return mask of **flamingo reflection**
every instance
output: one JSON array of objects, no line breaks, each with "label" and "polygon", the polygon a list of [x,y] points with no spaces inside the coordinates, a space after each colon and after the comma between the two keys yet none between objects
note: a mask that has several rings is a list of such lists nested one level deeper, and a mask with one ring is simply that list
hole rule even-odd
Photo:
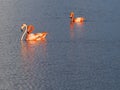
[{"label": "flamingo reflection", "polygon": [[35,64],[36,57],[38,56],[42,57],[40,58],[39,59],[43,58],[41,59],[45,59],[46,57],[46,46],[47,42],[45,38],[37,42],[35,41],[28,41],[24,42],[26,41],[21,41],[21,52],[22,60],[25,65],[24,64],[25,67],[24,68],[28,70],[29,69],[31,68],[31,64],[32,66],[34,62]]},{"label": "flamingo reflection", "polygon": [[[46,65],[45,65],[42,63],[39,62],[46,60],[46,46],[47,42],[46,39],[36,42],[37,41],[21,41],[21,54],[22,66],[23,70],[22,72],[24,77],[22,77],[25,82],[26,82],[28,86],[27,88],[31,90],[34,90],[35,83],[40,80],[37,79],[39,78],[42,82],[43,79],[44,81],[46,76],[46,72],[43,71],[46,71]],[[47,83],[42,83],[45,84]],[[40,73],[40,77],[39,75]],[[41,72],[38,72],[39,71]]]},{"label": "flamingo reflection", "polygon": [[72,40],[74,37],[74,22],[70,22],[70,36]]},{"label": "flamingo reflection", "polygon": [[75,32],[77,28],[77,31],[81,30],[79,31],[83,30],[84,22],[77,23],[73,22],[70,22],[70,36],[72,40],[75,36]]}]

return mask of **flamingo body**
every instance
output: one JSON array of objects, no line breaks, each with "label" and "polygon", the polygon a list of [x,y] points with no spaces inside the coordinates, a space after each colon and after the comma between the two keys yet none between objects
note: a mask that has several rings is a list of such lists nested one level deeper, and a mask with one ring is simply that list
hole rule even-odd
[{"label": "flamingo body", "polygon": [[35,34],[31,33],[26,36],[26,40],[35,40],[33,41],[41,40],[45,38],[47,34],[47,32],[43,32],[41,33],[37,33]]},{"label": "flamingo body", "polygon": [[82,17],[77,17],[79,18],[75,18],[73,22],[79,22],[77,23],[81,22],[84,22],[84,18]]}]

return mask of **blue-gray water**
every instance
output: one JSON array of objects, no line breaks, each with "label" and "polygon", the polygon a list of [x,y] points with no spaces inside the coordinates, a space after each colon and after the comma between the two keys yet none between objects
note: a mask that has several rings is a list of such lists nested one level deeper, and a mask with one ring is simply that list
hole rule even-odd
[{"label": "blue-gray water", "polygon": [[[0,0],[0,90],[120,90],[120,9],[120,0]],[[20,30],[20,27],[22,23],[32,24],[36,27],[34,33],[39,32],[45,31],[49,33],[47,37],[46,36],[46,41],[38,42],[20,42],[20,38],[22,34]],[[74,11],[76,16],[82,16],[86,18],[86,22],[82,25],[73,24],[75,25],[71,28],[69,16],[70,11]]]}]

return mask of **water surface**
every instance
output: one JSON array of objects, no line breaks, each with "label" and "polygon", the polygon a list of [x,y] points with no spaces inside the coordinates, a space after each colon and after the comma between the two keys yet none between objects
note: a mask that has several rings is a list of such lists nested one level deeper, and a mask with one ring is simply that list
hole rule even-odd
[{"label": "water surface", "polygon": [[[120,42],[120,13],[119,8],[120,10],[119,0],[108,0],[110,1],[104,0],[72,0],[68,1],[62,0],[29,0],[31,1],[25,0],[0,0],[0,32],[1,30],[0,37],[0,90],[120,90],[120,79],[119,81],[120,75]],[[21,34],[20,27],[22,23],[32,24],[36,27],[34,33],[45,31],[49,33],[46,40],[38,42],[32,42],[20,41]],[[86,22],[82,25],[78,24],[70,24],[69,14],[71,11],[75,11],[75,16],[82,16],[86,18]]]}]

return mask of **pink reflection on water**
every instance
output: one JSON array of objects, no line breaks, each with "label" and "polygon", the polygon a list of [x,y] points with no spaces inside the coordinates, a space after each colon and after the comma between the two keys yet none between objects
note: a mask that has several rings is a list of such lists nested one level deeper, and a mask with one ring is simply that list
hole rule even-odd
[{"label": "pink reflection on water", "polygon": [[70,22],[70,36],[72,40],[73,40],[75,36],[75,32],[80,31],[78,30],[83,31],[84,30],[83,25],[84,27],[84,22],[77,23],[73,22]]},{"label": "pink reflection on water", "polygon": [[46,39],[42,39],[41,41],[21,41],[21,55],[22,59],[24,66],[23,64],[24,68],[24,69],[28,70],[28,69],[32,68],[34,61],[35,63],[36,57],[40,56],[38,57],[41,57],[38,59],[42,59],[40,58],[45,59],[46,57],[46,46],[47,42]]}]

